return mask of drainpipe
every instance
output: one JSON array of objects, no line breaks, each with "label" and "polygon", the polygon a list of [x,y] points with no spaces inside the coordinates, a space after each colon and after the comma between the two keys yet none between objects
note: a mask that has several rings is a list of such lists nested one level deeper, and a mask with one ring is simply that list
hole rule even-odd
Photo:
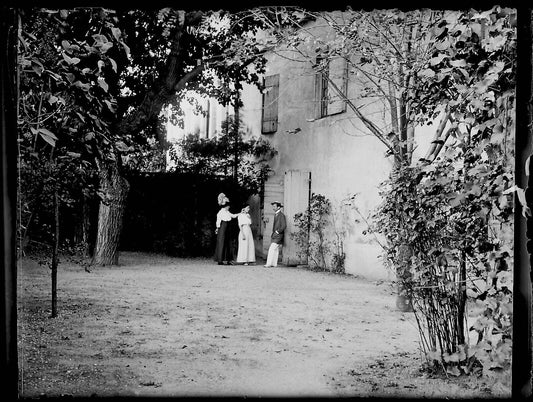
[{"label": "drainpipe", "polygon": [[238,91],[234,107],[234,124],[233,128],[234,140],[234,159],[233,176],[233,180],[237,186],[238,180],[239,153],[239,141],[240,119],[240,91]]}]

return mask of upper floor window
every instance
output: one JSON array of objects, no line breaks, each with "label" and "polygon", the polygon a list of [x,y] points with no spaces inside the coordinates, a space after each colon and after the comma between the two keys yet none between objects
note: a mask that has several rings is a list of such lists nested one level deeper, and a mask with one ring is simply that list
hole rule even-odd
[{"label": "upper floor window", "polygon": [[279,74],[276,74],[265,77],[264,82],[265,88],[262,99],[262,133],[273,133],[277,131],[278,123],[278,109],[279,87]]},{"label": "upper floor window", "polygon": [[348,63],[344,58],[340,57],[329,59],[323,59],[318,56],[315,67],[317,71],[315,78],[315,97],[316,101],[315,118],[319,118],[340,113],[346,111],[346,103],[345,98],[347,94],[348,70]]}]

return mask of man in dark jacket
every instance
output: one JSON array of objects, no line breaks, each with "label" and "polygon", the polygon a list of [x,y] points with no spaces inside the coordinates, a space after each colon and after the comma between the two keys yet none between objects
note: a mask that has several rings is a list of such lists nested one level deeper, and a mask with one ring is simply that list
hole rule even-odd
[{"label": "man in dark jacket", "polygon": [[278,259],[280,250],[283,244],[284,237],[284,233],[286,228],[286,220],[285,215],[280,211],[283,206],[280,201],[276,201],[272,203],[275,213],[274,217],[273,228],[271,239],[271,244],[268,251],[267,259],[266,263],[263,267],[273,267],[277,266]]}]

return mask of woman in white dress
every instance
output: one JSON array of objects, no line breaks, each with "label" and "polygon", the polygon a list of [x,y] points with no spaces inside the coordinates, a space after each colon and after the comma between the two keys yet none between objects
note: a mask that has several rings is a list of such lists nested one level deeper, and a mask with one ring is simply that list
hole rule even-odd
[{"label": "woman in white dress", "polygon": [[255,255],[255,248],[253,236],[251,228],[251,218],[249,214],[250,207],[247,204],[238,215],[238,223],[240,230],[238,238],[238,250],[236,262],[238,263],[242,263],[245,265],[249,265],[251,263],[255,263],[256,260]]}]

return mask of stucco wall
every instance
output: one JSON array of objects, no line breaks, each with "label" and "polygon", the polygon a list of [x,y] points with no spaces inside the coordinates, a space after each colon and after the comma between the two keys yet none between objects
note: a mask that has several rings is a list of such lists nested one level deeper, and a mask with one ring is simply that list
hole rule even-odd
[{"label": "stucco wall", "polygon": [[[387,178],[392,165],[391,161],[384,156],[386,150],[384,145],[367,131],[351,110],[339,114],[314,120],[315,101],[315,77],[310,64],[289,60],[298,56],[283,52],[282,56],[270,55],[266,75],[280,74],[278,117],[278,131],[273,134],[260,134],[261,110],[261,94],[254,88],[247,86],[243,92],[244,107],[242,111],[246,124],[253,135],[261,135],[273,143],[279,154],[269,163],[276,174],[270,180],[279,182],[287,170],[311,170],[311,190],[330,199],[334,208],[341,207],[342,201],[357,193],[354,204],[364,217],[368,217],[380,202],[379,192],[379,184]],[[347,216],[349,229],[345,240],[346,260],[346,271],[351,274],[358,275],[372,279],[390,279],[390,274],[377,257],[382,251],[370,235],[362,235],[366,227],[365,223],[356,224],[357,213],[352,212]],[[348,85],[348,96],[356,100],[358,88],[351,81]],[[363,110],[367,113],[380,115],[381,110],[377,104],[375,108],[367,107]],[[387,122],[383,121],[379,125],[385,126]],[[293,133],[295,129],[299,129],[298,133]]]}]

